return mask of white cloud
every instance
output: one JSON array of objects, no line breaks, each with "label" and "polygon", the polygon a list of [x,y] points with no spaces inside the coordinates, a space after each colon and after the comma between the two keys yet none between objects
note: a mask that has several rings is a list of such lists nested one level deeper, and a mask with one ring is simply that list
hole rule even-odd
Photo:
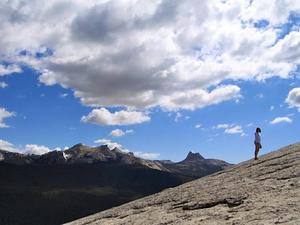
[{"label": "white cloud", "polygon": [[298,108],[298,111],[300,111],[300,87],[296,88],[295,88],[290,91],[285,101],[290,107],[294,107]]},{"label": "white cloud", "polygon": [[111,131],[110,136],[117,137],[121,137],[125,135],[125,132],[123,130],[119,129],[114,129],[116,130]]},{"label": "white cloud", "polygon": [[177,122],[190,119],[190,116],[183,116],[182,113],[178,112],[176,112],[174,121]]},{"label": "white cloud", "polygon": [[58,96],[61,98],[65,98],[69,95],[67,93],[63,93]]},{"label": "white cloud", "polygon": [[[244,136],[246,135],[243,130],[243,129],[240,125],[230,124],[218,124],[218,125],[213,127],[213,128],[218,129],[224,129],[224,133],[229,134],[241,134],[239,135]],[[247,126],[253,126],[252,124],[248,124]]]},{"label": "white cloud", "polygon": [[264,19],[264,20],[268,20],[271,25],[281,24],[286,22],[291,10],[299,11],[300,5],[300,3],[291,0],[287,0],[280,2],[279,2],[275,0],[264,1],[254,0],[255,1],[251,1],[249,6],[245,10],[243,16],[242,14],[243,19],[248,19],[252,18],[256,20],[256,21]]},{"label": "white cloud", "polygon": [[25,145],[24,153],[25,152],[27,154],[31,154],[40,155],[50,152],[48,151],[52,151],[47,147],[42,145],[30,144],[29,144]]},{"label": "white cloud", "polygon": [[[24,148],[23,146],[17,147],[13,144],[7,141],[3,140],[0,139],[0,149],[2,150],[6,150],[12,152],[16,152],[24,154],[34,154],[39,155],[44,154],[50,151],[52,151],[47,147],[42,145],[30,144],[26,144]],[[55,150],[61,149],[60,148],[56,148]]]},{"label": "white cloud", "polygon": [[196,123],[195,128],[197,128],[197,129],[202,127],[202,124],[197,124]]},{"label": "white cloud", "polygon": [[8,86],[7,83],[3,82],[0,82],[0,88],[6,88]]},{"label": "white cloud", "polygon": [[22,72],[22,69],[17,65],[7,65],[7,66],[0,64],[0,77],[6,75],[8,75],[14,73],[18,73]]},{"label": "white cloud", "polygon": [[219,129],[224,129],[230,127],[230,125],[228,124],[219,124],[214,128]]},{"label": "white cloud", "polygon": [[176,122],[178,122],[181,117],[182,119],[182,114],[180,112],[176,112],[175,121]]},{"label": "white cloud", "polygon": [[271,121],[270,120],[270,124],[275,124],[282,123],[286,122],[284,123],[292,123],[292,119],[291,119],[288,117],[278,117],[276,118]]},{"label": "white cloud", "polygon": [[252,123],[250,123],[246,125],[248,126],[246,127],[251,127],[255,124]]},{"label": "white cloud", "polygon": [[273,106],[274,105],[270,106],[270,111],[272,111],[276,108]]},{"label": "white cloud", "polygon": [[88,123],[90,123],[102,125],[126,125],[137,124],[147,122],[150,120],[150,117],[146,114],[142,112],[134,111],[127,111],[123,110],[112,113],[108,111],[108,110],[104,108],[99,108],[101,109],[94,109],[86,116],[81,117],[81,121]]},{"label": "white cloud", "polygon": [[174,94],[165,97],[161,99],[160,106],[169,111],[182,109],[193,110],[211,105],[217,104],[221,102],[229,100],[233,98],[240,98],[240,88],[235,85],[227,85],[225,86],[220,86],[214,89],[210,92],[203,90],[197,89],[199,90],[189,90],[185,92],[175,92]]},{"label": "white cloud", "polygon": [[235,126],[231,126],[233,127],[226,128],[224,132],[228,134],[242,134],[240,135],[244,136],[244,132],[241,126],[237,125]]},{"label": "white cloud", "polygon": [[116,130],[112,130],[110,134],[110,136],[117,137],[121,137],[127,134],[133,133],[133,130],[126,130],[124,131],[120,129],[114,129]]},{"label": "white cloud", "polygon": [[10,112],[3,108],[0,108],[0,128],[6,128],[10,127],[8,125],[4,123],[4,119],[9,118],[14,116],[15,114],[14,112]]},{"label": "white cloud", "polygon": [[125,149],[123,149],[122,145],[118,143],[112,141],[108,139],[97,139],[99,140],[95,140],[94,143],[104,145],[106,145],[111,149],[117,148],[125,152],[129,152]]},{"label": "white cloud", "polygon": [[4,150],[12,152],[20,152],[20,150],[13,144],[7,141],[0,139],[0,150]]},{"label": "white cloud", "polygon": [[[278,36],[284,29],[283,24],[287,22],[291,13],[300,13],[300,2],[291,0],[278,1],[274,0],[265,1],[253,0],[204,1],[188,0],[184,1],[136,0],[84,0],[18,1],[1,1],[0,6],[1,33],[0,48],[0,61],[7,61],[13,64],[26,63],[41,72],[40,81],[47,85],[59,84],[64,87],[72,89],[83,104],[95,107],[104,107],[119,106],[130,108],[146,109],[157,106],[167,110],[187,109],[192,110],[229,100],[238,96],[240,91],[238,87],[228,87],[227,93],[223,90],[211,90],[224,81],[249,80],[262,80],[275,76],[286,78],[296,69],[300,59],[300,31],[296,29],[278,41]],[[270,24],[263,28],[256,27],[255,23],[266,19]],[[54,52],[47,57],[34,58],[37,52],[47,56],[47,48]],[[2,66],[2,74],[12,70]],[[20,50],[26,50],[28,54],[20,54]]]}]

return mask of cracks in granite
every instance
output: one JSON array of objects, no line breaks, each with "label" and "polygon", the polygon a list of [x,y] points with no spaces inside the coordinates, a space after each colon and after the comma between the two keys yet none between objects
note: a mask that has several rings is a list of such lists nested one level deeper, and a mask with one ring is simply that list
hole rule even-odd
[{"label": "cracks in granite", "polygon": [[211,208],[218,205],[225,205],[230,208],[236,207],[244,203],[244,200],[247,198],[245,197],[240,197],[236,198],[229,198],[219,199],[207,202],[202,203],[196,202],[198,203],[180,203],[172,205],[174,209],[179,208],[180,208],[183,210],[195,210],[202,209]]}]

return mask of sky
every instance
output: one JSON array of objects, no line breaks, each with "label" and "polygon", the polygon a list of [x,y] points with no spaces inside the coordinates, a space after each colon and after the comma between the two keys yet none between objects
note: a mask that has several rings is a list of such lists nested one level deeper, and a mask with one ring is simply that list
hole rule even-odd
[{"label": "sky", "polygon": [[300,107],[300,1],[290,0],[275,1],[241,0],[183,0],[63,0],[37,1],[12,0],[0,2],[0,149],[32,154],[42,154],[55,150],[62,150],[78,143],[94,146],[107,144],[112,148],[117,146],[125,152],[130,151],[139,157],[150,159],[169,159],[175,161],[183,160],[189,151],[198,152],[206,158],[215,158],[235,163],[254,158],[254,133],[257,126],[262,129],[262,154],[299,141]]}]

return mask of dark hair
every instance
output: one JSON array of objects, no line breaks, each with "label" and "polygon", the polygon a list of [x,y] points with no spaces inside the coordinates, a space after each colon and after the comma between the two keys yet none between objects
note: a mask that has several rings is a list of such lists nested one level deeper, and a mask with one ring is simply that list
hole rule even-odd
[{"label": "dark hair", "polygon": [[261,132],[261,130],[258,126],[256,129],[256,132]]}]

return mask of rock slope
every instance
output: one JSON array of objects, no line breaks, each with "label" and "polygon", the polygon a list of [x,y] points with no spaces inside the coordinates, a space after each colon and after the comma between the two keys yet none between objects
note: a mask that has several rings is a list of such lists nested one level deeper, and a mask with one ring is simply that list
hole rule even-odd
[{"label": "rock slope", "polygon": [[161,192],[94,215],[75,221],[68,223],[68,225],[98,224],[105,225],[121,225],[134,224],[138,225],[173,224],[188,224],[192,225],[199,224],[251,224],[256,225],[260,224],[264,225],[269,224],[300,224],[300,142],[283,148],[277,151],[265,155],[256,160],[250,160],[231,167],[225,170],[185,184],[174,188],[167,189]]}]

